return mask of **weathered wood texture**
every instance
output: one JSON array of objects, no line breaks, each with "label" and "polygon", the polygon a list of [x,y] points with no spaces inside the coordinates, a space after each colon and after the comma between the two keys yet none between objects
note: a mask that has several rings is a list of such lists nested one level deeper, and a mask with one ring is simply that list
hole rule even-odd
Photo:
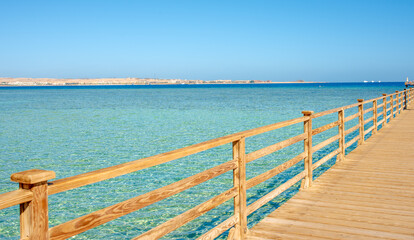
[{"label": "weathered wood texture", "polygon": [[0,209],[8,208],[9,207],[27,202],[32,200],[33,198],[33,193],[29,190],[24,189],[21,189],[17,190],[0,194]]},{"label": "weathered wood texture", "polygon": [[302,190],[286,203],[260,222],[250,230],[247,239],[414,239],[414,131],[414,107],[409,106],[408,110],[403,112],[393,120],[393,123],[382,129],[353,151],[342,161],[338,163],[314,181],[312,187]]},{"label": "weathered wood texture", "polygon": [[61,192],[109,179],[144,169],[194,154],[200,152],[219,146],[233,142],[238,140],[242,137],[248,137],[274,130],[302,122],[306,120],[306,116],[284,121],[237,133],[221,137],[168,152],[137,160],[109,167],[70,177],[50,182],[49,191],[49,195],[55,194]]},{"label": "weathered wood texture", "polygon": [[312,156],[313,152],[312,149],[312,118],[313,111],[303,111],[304,116],[305,116],[309,117],[308,121],[304,121],[304,133],[307,134],[307,138],[304,141],[304,151],[306,154],[306,156],[304,160],[304,167],[306,175],[302,185],[303,189],[304,188],[310,187],[312,184],[313,175],[312,168]]},{"label": "weathered wood texture", "polygon": [[50,229],[50,237],[53,239],[65,239],[93,228],[142,208],[176,194],[222,174],[236,167],[235,161],[230,161],[212,168],[203,172],[197,174],[144,194],[96,211],[56,226]]}]

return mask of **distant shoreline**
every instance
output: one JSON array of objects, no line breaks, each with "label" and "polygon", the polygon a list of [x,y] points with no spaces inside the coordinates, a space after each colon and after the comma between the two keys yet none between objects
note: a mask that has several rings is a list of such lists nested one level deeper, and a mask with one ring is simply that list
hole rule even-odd
[{"label": "distant shoreline", "polygon": [[141,78],[109,78],[87,79],[64,79],[42,78],[0,78],[0,86],[4,87],[7,86],[108,86],[131,85],[199,85],[222,84],[292,84],[313,83],[317,82],[308,82],[301,80],[286,82],[273,82],[269,80],[264,81],[262,80],[213,80],[209,81],[201,80],[193,80],[171,79],[163,79]]}]

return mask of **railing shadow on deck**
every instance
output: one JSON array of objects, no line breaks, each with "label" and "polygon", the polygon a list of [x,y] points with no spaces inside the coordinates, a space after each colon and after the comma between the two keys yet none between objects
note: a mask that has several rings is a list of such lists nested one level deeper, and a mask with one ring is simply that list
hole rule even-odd
[{"label": "railing shadow on deck", "polygon": [[[345,157],[346,149],[355,143],[359,145],[363,144],[367,136],[375,134],[401,113],[414,98],[414,92],[412,88],[365,101],[361,98],[354,104],[317,113],[310,111],[304,111],[301,117],[241,132],[208,141],[157,155],[90,172],[49,182],[56,174],[52,171],[33,169],[11,175],[11,180],[20,184],[18,190],[0,194],[0,210],[16,205],[20,205],[20,231],[21,239],[64,239],[68,238],[165,199],[223,174],[229,171],[233,171],[233,187],[203,203],[171,219],[133,239],[157,239],[169,233],[229,200],[234,199],[234,214],[229,218],[202,235],[198,239],[213,239],[230,229],[227,239],[243,239],[248,232],[247,223],[247,216],[251,214],[301,180],[301,188],[307,188],[312,186],[313,176],[314,171],[333,157],[337,157],[337,161],[342,161]],[[229,143],[231,143],[233,156],[231,160],[189,177],[130,199],[88,214],[50,228],[48,224],[48,196],[148,168],[191,155]],[[299,142],[304,142],[304,150],[291,159],[274,168],[249,179],[246,178],[246,164]],[[301,134],[252,152],[246,153],[246,138],[247,138],[302,122],[305,130]],[[276,176],[304,160],[304,169],[298,174],[247,206],[246,191],[255,186]],[[323,148],[337,141],[339,147],[325,155],[318,162],[313,162],[312,154]],[[314,136],[333,128],[338,128],[338,133],[315,145],[312,142]],[[312,123],[319,118],[332,114],[337,114],[337,120],[317,128],[312,128]],[[344,112],[357,107],[357,113],[347,116]],[[346,123],[358,118],[357,125],[346,127]],[[372,117],[364,118],[365,114],[372,114]],[[347,141],[352,134],[357,136]],[[365,104],[373,107],[364,109]]]}]

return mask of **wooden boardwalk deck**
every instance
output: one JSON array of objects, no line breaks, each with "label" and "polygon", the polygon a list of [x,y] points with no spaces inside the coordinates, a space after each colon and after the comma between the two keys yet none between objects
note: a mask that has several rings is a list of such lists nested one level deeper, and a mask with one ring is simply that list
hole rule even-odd
[{"label": "wooden boardwalk deck", "polygon": [[414,107],[412,106],[382,130],[348,155],[344,161],[337,164],[317,179],[310,188],[301,191],[291,199],[252,228],[249,232],[247,239],[388,239],[414,239]]}]

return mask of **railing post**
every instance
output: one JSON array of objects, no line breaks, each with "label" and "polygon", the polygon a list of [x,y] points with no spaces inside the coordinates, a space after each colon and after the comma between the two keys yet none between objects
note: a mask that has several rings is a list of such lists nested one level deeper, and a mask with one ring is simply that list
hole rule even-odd
[{"label": "railing post", "polygon": [[391,121],[394,117],[394,103],[393,94],[390,95],[391,107],[391,116],[389,120],[391,123]]},{"label": "railing post", "polygon": [[404,89],[404,108],[406,111],[407,107],[407,89]]},{"label": "railing post", "polygon": [[239,220],[235,227],[237,232],[235,233],[236,239],[244,239],[248,231],[247,226],[247,213],[246,208],[247,210],[246,201],[246,165],[245,142],[245,138],[243,137],[233,143],[233,159],[237,161],[237,168],[233,170],[233,177],[234,187],[238,188],[238,195],[234,199],[234,214],[239,217]]},{"label": "railing post", "polygon": [[312,164],[312,117],[313,111],[302,111],[303,115],[308,118],[308,119],[304,121],[304,131],[307,135],[307,137],[304,141],[304,151],[306,155],[305,159],[304,160],[304,169],[306,173],[305,179],[302,181],[302,185],[301,188],[307,188],[311,186],[312,184],[313,173]]},{"label": "railing post", "polygon": [[345,124],[344,120],[345,120],[344,110],[342,109],[338,111],[338,119],[339,123],[338,127],[339,137],[339,146],[340,152],[338,156],[338,161],[343,161],[345,158]]},{"label": "railing post", "polygon": [[29,202],[20,205],[20,230],[21,238],[36,239],[42,240],[49,239],[48,212],[48,190],[47,181],[51,179],[55,178],[55,172],[43,170],[34,169],[17,173],[11,174],[11,181],[18,182],[21,189],[27,189],[33,192],[33,200]]},{"label": "railing post", "polygon": [[395,112],[396,117],[398,116],[400,108],[400,104],[399,97],[400,99],[399,92],[400,91],[395,91],[396,93],[396,114]]},{"label": "railing post", "polygon": [[358,145],[360,145],[364,143],[364,120],[363,103],[364,99],[358,99],[357,101],[360,103],[358,107],[359,111],[359,130],[360,138],[358,142]]},{"label": "railing post", "polygon": [[378,119],[377,106],[377,100],[373,100],[373,109],[374,107],[373,112],[374,117],[373,122],[374,128],[372,132],[372,134],[376,134],[377,132],[378,126],[377,122],[378,124],[377,117]]},{"label": "railing post", "polygon": [[382,94],[383,96],[383,120],[384,118],[383,124],[383,126],[384,128],[387,123],[387,94]]}]

